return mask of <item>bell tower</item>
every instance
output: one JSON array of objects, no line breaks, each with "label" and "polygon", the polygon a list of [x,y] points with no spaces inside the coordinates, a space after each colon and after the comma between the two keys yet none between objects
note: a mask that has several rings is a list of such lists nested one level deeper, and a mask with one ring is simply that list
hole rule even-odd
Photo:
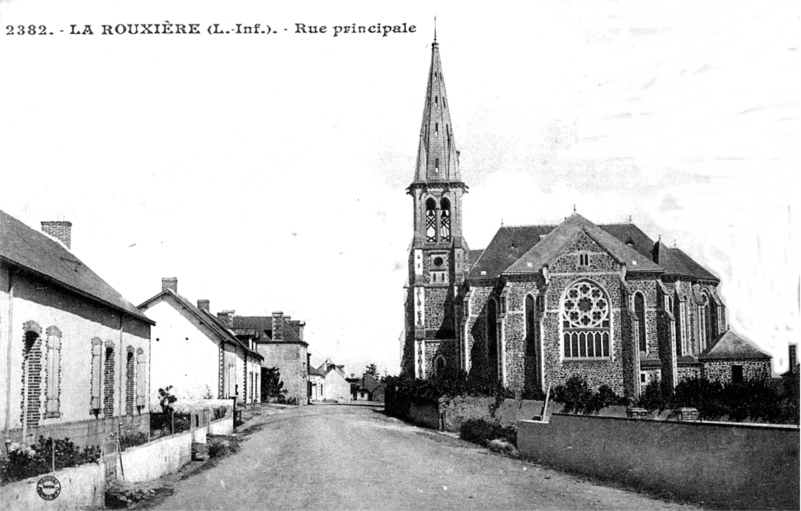
[{"label": "bell tower", "polygon": [[459,160],[446,92],[439,47],[435,35],[427,84],[414,179],[406,191],[413,198],[413,220],[414,234],[409,254],[409,269],[407,290],[405,340],[401,372],[421,378],[427,378],[447,367],[458,367],[460,357],[457,356],[454,298],[467,273],[467,247],[462,234],[462,197],[468,190],[460,175]]}]

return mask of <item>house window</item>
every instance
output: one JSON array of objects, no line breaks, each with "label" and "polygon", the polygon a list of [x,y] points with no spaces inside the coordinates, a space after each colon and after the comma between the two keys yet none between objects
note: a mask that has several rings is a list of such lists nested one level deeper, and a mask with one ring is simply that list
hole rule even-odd
[{"label": "house window", "polygon": [[101,407],[102,372],[102,341],[95,337],[92,341],[92,359],[91,390],[90,413],[98,417]]},{"label": "house window", "polygon": [[142,348],[137,348],[137,381],[136,388],[137,392],[136,401],[136,405],[140,413],[142,408],[146,406],[147,392],[146,378],[147,374],[147,369],[144,351]]},{"label": "house window", "polygon": [[60,330],[56,326],[52,326],[47,329],[47,396],[46,417],[51,418],[55,418],[60,417],[60,394],[61,372],[61,341],[62,335]]},{"label": "house window", "polygon": [[645,307],[644,296],[639,292],[635,294],[634,301],[634,307],[638,325],[637,333],[639,348],[640,352],[647,352],[647,347],[645,315]]},{"label": "house window", "polygon": [[126,415],[133,415],[134,409],[136,390],[135,367],[135,352],[133,346],[128,346],[126,353],[126,384],[125,407],[125,411]]},{"label": "house window", "polygon": [[113,417],[114,409],[115,358],[114,350],[110,341],[106,343],[105,355],[105,359],[103,371],[103,415],[108,418]]},{"label": "house window", "polygon": [[40,398],[41,394],[41,374],[43,341],[41,336],[42,330],[36,322],[27,322],[23,325],[25,329],[23,353],[22,379],[25,384],[21,406],[21,421],[30,426],[38,426],[41,418]]},{"label": "house window", "polygon": [[450,241],[451,237],[451,224],[450,205],[450,201],[446,198],[441,199],[441,210],[440,215],[441,219],[440,224],[441,225],[440,236],[441,241]]},{"label": "house window", "polygon": [[569,288],[564,297],[562,304],[563,350],[564,358],[608,358],[610,354],[610,311],[609,301],[604,290],[596,284],[588,281],[578,281]]},{"label": "house window", "polygon": [[426,241],[431,242],[437,242],[437,229],[436,206],[436,202],[433,198],[429,198],[426,202]]},{"label": "house window", "polygon": [[743,376],[743,365],[731,365],[731,379],[732,383],[742,383],[744,379]]}]

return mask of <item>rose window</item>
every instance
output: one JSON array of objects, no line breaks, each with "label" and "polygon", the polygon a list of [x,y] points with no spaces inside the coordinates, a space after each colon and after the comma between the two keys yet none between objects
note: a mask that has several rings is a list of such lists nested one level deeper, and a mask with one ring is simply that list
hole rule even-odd
[{"label": "rose window", "polygon": [[590,282],[582,281],[575,284],[568,289],[563,302],[562,315],[564,338],[564,358],[604,358],[609,357],[609,302],[605,292],[600,287]]}]

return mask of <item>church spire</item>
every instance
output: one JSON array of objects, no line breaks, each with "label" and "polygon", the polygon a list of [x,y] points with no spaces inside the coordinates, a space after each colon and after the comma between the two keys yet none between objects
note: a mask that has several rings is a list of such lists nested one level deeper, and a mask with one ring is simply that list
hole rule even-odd
[{"label": "church spire", "polygon": [[432,53],[419,144],[415,182],[443,181],[448,182],[462,182],[459,170],[458,154],[456,150],[440,57],[439,45],[436,41],[436,34],[432,47]]}]

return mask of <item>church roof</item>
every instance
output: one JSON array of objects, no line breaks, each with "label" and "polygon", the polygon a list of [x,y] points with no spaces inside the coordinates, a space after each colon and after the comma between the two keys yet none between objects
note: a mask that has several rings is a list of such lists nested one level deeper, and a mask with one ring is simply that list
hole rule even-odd
[{"label": "church roof", "polygon": [[602,229],[612,235],[625,244],[631,243],[632,248],[633,248],[646,257],[651,258],[651,251],[654,245],[654,241],[649,237],[633,223],[624,223],[620,224],[607,224],[599,225]]},{"label": "church roof", "polygon": [[699,359],[703,361],[714,360],[748,359],[771,359],[771,356],[763,352],[751,341],[741,337],[730,330],[723,334],[720,338],[714,345],[699,356]]},{"label": "church roof", "polygon": [[58,241],[28,226],[5,212],[0,211],[0,259],[16,266],[63,288],[149,324],[155,324],[86,265],[74,254]]},{"label": "church roof", "polygon": [[446,93],[445,84],[440,56],[439,45],[435,41],[432,45],[432,54],[419,142],[415,183],[422,183],[431,181],[450,182],[461,182],[457,153]]},{"label": "church roof", "polygon": [[668,275],[719,282],[719,279],[713,275],[707,270],[678,248],[670,248],[660,241],[655,242],[653,250],[654,259],[659,265],[665,269],[665,274]]},{"label": "church roof", "polygon": [[468,275],[468,280],[483,279],[495,279],[507,268],[516,261],[532,247],[539,242],[542,236],[547,234],[553,230],[555,226],[541,225],[533,226],[501,226],[490,243],[473,265]]},{"label": "church roof", "polygon": [[650,258],[622,242],[617,238],[578,214],[574,213],[545,236],[513,264],[502,273],[534,273],[539,271],[557,257],[563,248],[582,232],[586,232],[596,243],[606,250],[619,262],[625,264],[629,272],[663,272],[661,268],[651,261]]}]

